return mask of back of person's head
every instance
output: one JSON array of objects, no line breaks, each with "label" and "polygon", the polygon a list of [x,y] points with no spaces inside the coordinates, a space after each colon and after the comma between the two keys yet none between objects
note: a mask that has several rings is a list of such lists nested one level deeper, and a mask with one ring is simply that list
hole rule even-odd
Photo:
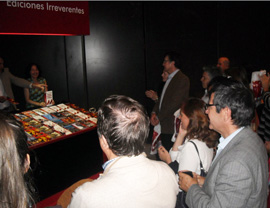
[{"label": "back of person's head", "polygon": [[225,78],[225,77],[214,83],[213,84],[209,93],[210,95],[214,93],[214,97],[213,104],[215,104],[217,113],[219,113],[223,108],[228,107],[231,111],[231,117],[233,124],[239,127],[250,125],[251,122],[254,117],[254,113],[255,105],[253,96],[252,92],[241,83],[237,81],[230,78]]},{"label": "back of person's head", "polygon": [[229,69],[225,71],[225,74],[233,79],[238,81],[245,85],[248,89],[249,87],[249,83],[246,70],[244,67],[233,67],[229,68]]},{"label": "back of person's head", "polygon": [[97,129],[99,137],[104,136],[110,148],[114,154],[119,156],[123,155],[128,156],[137,155],[141,154],[144,150],[144,144],[148,136],[149,130],[149,118],[144,108],[141,104],[134,100],[128,97],[121,95],[112,95],[104,101],[102,105],[98,111],[98,120]]},{"label": "back of person's head", "polygon": [[211,81],[214,77],[221,76],[222,76],[222,72],[221,71],[218,67],[214,66],[204,66],[203,69],[204,72],[207,72],[210,78]]},{"label": "back of person's head", "polygon": [[23,128],[22,124],[16,120],[13,116],[1,113],[0,114],[0,166],[1,164],[0,173],[0,208],[26,208],[30,204],[34,202],[29,191],[27,183],[25,180],[25,173],[28,169],[26,159],[28,152],[27,138]]},{"label": "back of person's head", "polygon": [[[217,76],[215,77],[208,83],[207,90],[210,91],[214,85],[215,85],[223,81],[223,80],[227,80],[229,78],[222,76]],[[209,95],[210,97],[210,94]]]},{"label": "back of person's head", "polygon": [[187,132],[186,136],[190,139],[195,138],[205,142],[209,148],[215,147],[217,144],[218,134],[214,131],[209,129],[209,121],[207,116],[205,113],[205,102],[198,98],[189,98],[189,99],[185,101],[182,105],[181,110],[189,119],[189,124],[187,128]]},{"label": "back of person's head", "polygon": [[178,52],[173,51],[165,53],[164,57],[164,59],[167,55],[168,57],[171,62],[173,61],[176,63],[174,64],[176,68],[180,69],[181,67],[181,65],[180,54],[176,53]]}]

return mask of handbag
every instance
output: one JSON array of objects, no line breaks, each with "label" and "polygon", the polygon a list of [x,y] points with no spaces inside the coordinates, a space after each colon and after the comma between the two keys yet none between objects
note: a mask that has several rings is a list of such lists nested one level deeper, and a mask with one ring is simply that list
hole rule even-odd
[{"label": "handbag", "polygon": [[177,196],[177,200],[176,203],[175,208],[188,208],[187,204],[185,203],[186,195],[187,193],[183,191],[179,192]]},{"label": "handbag", "polygon": [[200,157],[199,152],[196,145],[193,141],[188,141],[190,142],[194,145],[199,157],[200,163],[200,167],[201,171],[200,176],[206,177],[207,173],[203,167]]},{"label": "handbag", "polygon": [[[179,192],[177,196],[177,199],[175,208],[188,208],[187,204],[185,203],[186,195],[187,193],[183,191],[181,192]],[[203,167],[200,157],[198,149],[196,145],[193,141],[188,141],[190,142],[194,145],[199,157],[200,163],[200,170],[201,168],[200,176],[206,177],[207,173]]]},{"label": "handbag", "polygon": [[168,164],[174,172],[176,174],[178,174],[179,163],[175,160],[175,161]]}]

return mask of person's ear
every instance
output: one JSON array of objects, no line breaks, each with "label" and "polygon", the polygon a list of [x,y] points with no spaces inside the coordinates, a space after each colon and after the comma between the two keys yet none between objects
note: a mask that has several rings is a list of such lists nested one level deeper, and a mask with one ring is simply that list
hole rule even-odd
[{"label": "person's ear", "polygon": [[108,143],[104,136],[102,134],[101,137],[99,139],[101,148],[104,150],[104,149],[108,149],[109,147]]},{"label": "person's ear", "polygon": [[232,120],[231,115],[231,109],[228,108],[228,107],[224,107],[226,108],[222,109],[224,114],[224,121],[231,121]]},{"label": "person's ear", "polygon": [[30,167],[30,155],[28,154],[26,154],[25,162],[24,165],[24,169],[25,167],[24,173],[27,173]]}]

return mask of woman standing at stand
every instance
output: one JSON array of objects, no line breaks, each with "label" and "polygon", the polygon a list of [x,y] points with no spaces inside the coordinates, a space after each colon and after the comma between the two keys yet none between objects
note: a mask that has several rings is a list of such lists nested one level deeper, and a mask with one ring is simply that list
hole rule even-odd
[{"label": "woman standing at stand", "polygon": [[[46,106],[46,104],[44,98],[44,93],[48,90],[48,86],[44,87],[44,90],[42,90],[34,88],[24,88],[24,92],[26,103],[26,108],[29,109],[37,107],[42,107]],[[40,76],[40,70],[37,64],[30,64],[27,68],[27,73],[31,76],[27,80],[31,82],[32,83],[44,84],[47,85],[47,83],[45,78],[41,77]]]}]

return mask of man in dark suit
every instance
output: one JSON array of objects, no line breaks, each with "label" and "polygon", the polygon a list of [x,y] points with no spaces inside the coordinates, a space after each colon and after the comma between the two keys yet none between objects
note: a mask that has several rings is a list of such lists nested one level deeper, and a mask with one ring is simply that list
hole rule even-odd
[{"label": "man in dark suit", "polygon": [[207,175],[204,182],[201,176],[193,174],[193,178],[183,173],[179,172],[179,182],[180,188],[187,192],[186,203],[190,208],[197,207],[201,208],[206,207],[241,207],[266,208],[267,193],[268,185],[268,174],[267,155],[266,150],[262,141],[259,137],[250,127],[251,122],[254,117],[254,99],[249,89],[239,82],[225,78],[219,82],[213,85],[210,91],[210,99],[209,104],[206,104],[206,112],[210,120],[210,129],[213,129],[221,134],[220,142],[218,146],[218,150]]},{"label": "man in dark suit", "polygon": [[161,133],[160,138],[161,136],[162,145],[169,151],[173,144],[171,140],[174,133],[174,112],[180,108],[184,100],[188,98],[189,92],[190,83],[189,79],[186,75],[181,72],[179,65],[180,64],[179,55],[175,52],[169,52],[165,54],[163,64],[164,69],[169,75],[167,80],[163,88],[162,93],[160,97],[154,107],[151,116],[151,123],[154,127],[159,124],[161,125]]}]

